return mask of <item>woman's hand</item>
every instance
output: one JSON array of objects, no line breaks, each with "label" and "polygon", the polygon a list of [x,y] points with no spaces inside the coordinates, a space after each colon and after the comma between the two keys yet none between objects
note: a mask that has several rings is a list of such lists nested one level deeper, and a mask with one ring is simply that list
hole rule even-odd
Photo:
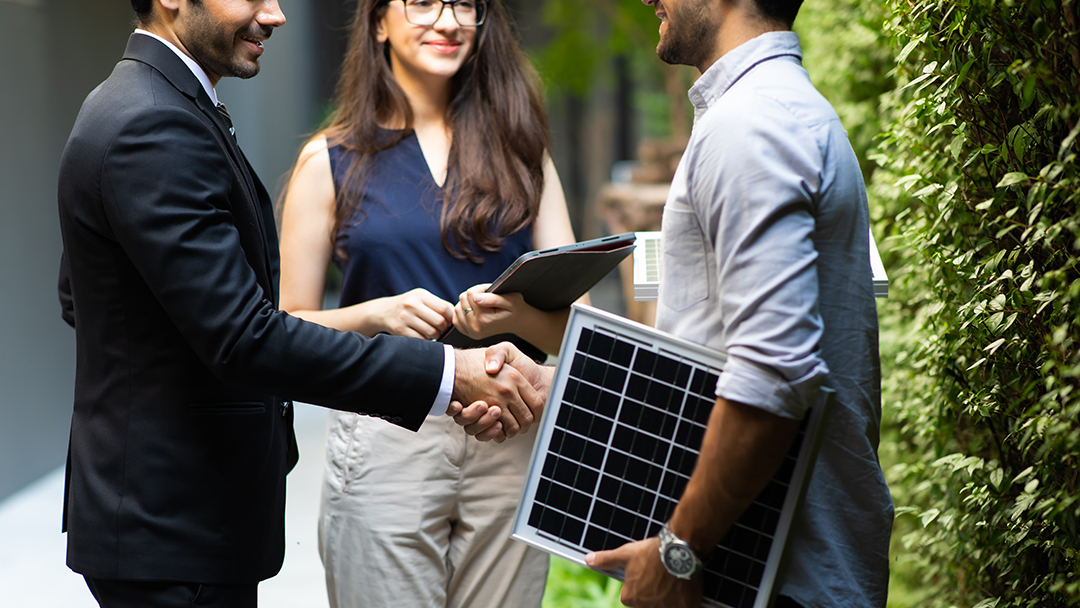
[{"label": "woman's hand", "polygon": [[530,323],[526,318],[537,310],[524,302],[522,295],[517,293],[504,295],[485,293],[490,284],[481,284],[468,289],[459,296],[459,302],[454,308],[453,323],[457,329],[472,339],[480,339],[503,333],[516,333],[519,328]]},{"label": "woman's hand", "polygon": [[507,294],[497,294],[487,293],[488,284],[481,284],[468,289],[459,296],[459,302],[454,308],[454,326],[467,336],[475,340],[506,333],[513,333],[548,354],[558,354],[570,309],[546,312],[529,305],[519,293]]},{"label": "woman's hand", "polygon": [[450,303],[439,298],[422,288],[417,288],[402,294],[377,299],[369,302],[374,309],[374,314],[381,331],[389,334],[428,339],[437,339],[454,321],[454,307]]}]

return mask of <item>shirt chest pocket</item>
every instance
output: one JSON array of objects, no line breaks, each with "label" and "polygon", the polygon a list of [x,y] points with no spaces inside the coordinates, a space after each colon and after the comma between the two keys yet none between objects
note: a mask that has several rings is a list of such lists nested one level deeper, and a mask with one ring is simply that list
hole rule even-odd
[{"label": "shirt chest pocket", "polygon": [[663,211],[663,258],[659,298],[662,304],[675,311],[683,311],[706,299],[712,290],[712,285],[715,280],[709,246],[696,214],[684,204],[669,202]]}]

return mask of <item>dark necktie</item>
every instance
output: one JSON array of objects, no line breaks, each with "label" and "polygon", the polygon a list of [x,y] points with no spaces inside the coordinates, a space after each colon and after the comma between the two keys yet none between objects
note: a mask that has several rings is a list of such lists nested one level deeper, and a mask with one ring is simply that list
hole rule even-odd
[{"label": "dark necktie", "polygon": [[231,117],[224,104],[219,102],[217,105],[217,109],[221,115],[224,119],[229,128],[229,133],[233,136],[234,140],[236,139],[235,130],[231,121]]}]

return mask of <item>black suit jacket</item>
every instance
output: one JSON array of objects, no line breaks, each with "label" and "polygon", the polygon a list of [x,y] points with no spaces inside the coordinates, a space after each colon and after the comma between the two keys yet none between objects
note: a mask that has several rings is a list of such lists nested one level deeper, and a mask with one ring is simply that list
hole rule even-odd
[{"label": "black suit jacket", "polygon": [[65,510],[69,566],[78,573],[101,578],[182,580],[209,583],[250,583],[276,575],[283,561],[285,475],[297,459],[289,400],[295,399],[382,417],[411,429],[419,428],[437,393],[444,362],[440,344],[387,336],[370,339],[309,324],[276,310],[277,242],[270,200],[198,80],[172,51],[155,39],[135,33],[114,72],[85,101],[62,157],[59,181],[59,212],[65,251],[60,283],[61,300],[77,334],[77,367]]}]

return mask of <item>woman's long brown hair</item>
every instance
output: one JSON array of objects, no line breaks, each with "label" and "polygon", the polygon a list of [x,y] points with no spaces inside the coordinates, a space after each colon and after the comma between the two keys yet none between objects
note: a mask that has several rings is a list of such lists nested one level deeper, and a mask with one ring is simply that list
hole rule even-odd
[{"label": "woman's long brown hair", "polygon": [[[545,150],[549,149],[549,131],[537,74],[526,60],[512,32],[510,18],[500,0],[490,0],[486,22],[478,28],[475,50],[452,79],[447,119],[452,137],[440,224],[443,246],[455,257],[481,262],[481,251],[498,251],[506,237],[530,224],[535,219],[544,185],[543,167]],[[331,238],[335,239],[346,219],[359,212],[359,193],[375,153],[396,145],[411,132],[414,115],[405,93],[396,82],[390,67],[389,48],[375,39],[376,26],[389,0],[359,0],[337,93],[337,108],[328,127],[318,134],[326,136],[329,145],[352,151],[338,187],[338,210]],[[403,120],[406,128],[391,139],[378,137],[378,127]]]}]

